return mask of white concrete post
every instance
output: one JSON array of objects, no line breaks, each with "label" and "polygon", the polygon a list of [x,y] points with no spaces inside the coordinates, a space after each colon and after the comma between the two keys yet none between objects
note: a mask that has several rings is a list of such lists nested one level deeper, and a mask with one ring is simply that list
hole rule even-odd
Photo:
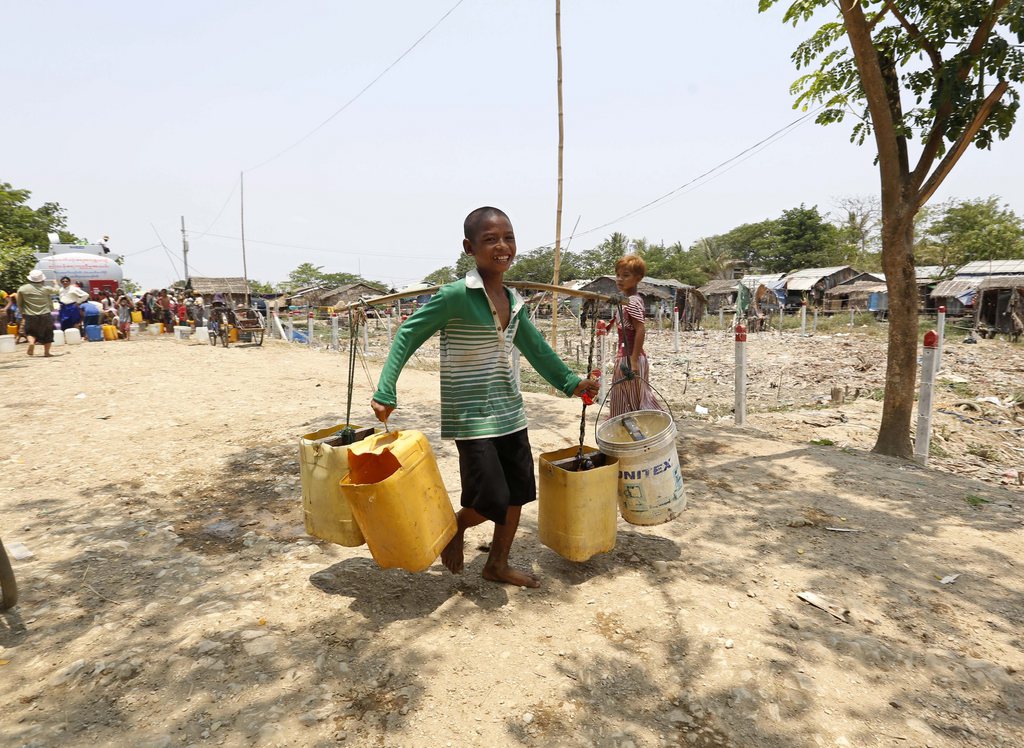
[{"label": "white concrete post", "polygon": [[941,369],[944,339],[944,333],[946,310],[946,306],[938,306],[937,327],[938,343],[935,368],[937,373]]},{"label": "white concrete post", "polygon": [[735,425],[740,426],[745,425],[746,415],[746,346],[747,334],[746,329],[741,323],[735,326],[735,388],[734,421]]},{"label": "white concrete post", "polygon": [[333,313],[331,316],[331,348],[337,350],[340,348],[339,341],[339,322],[337,313]]},{"label": "white concrete post", "polygon": [[914,458],[921,466],[926,467],[928,462],[932,414],[934,382],[936,373],[938,336],[935,331],[925,332],[922,360],[920,385],[918,403],[918,413],[914,453]]},{"label": "white concrete post", "polygon": [[680,324],[678,307],[674,307],[673,314],[673,325],[674,353],[680,353]]},{"label": "white concrete post", "polygon": [[813,312],[812,332],[816,332],[818,317],[818,310],[816,307]]},{"label": "white concrete post", "polygon": [[785,314],[785,307],[784,305],[780,307],[779,316],[779,333],[781,337],[783,330],[783,325]]},{"label": "white concrete post", "polygon": [[363,323],[362,330],[362,351],[364,355],[368,354],[368,340],[369,336],[368,331],[368,318],[365,325]]},{"label": "white concrete post", "polygon": [[614,374],[610,375],[605,371],[606,363],[606,351],[607,331],[606,326],[602,319],[597,322],[597,329],[596,334],[598,343],[596,347],[597,360],[596,369],[601,372],[599,392],[598,396],[599,402],[603,402],[607,394],[609,385],[609,381]]},{"label": "white concrete post", "polygon": [[307,345],[312,346],[314,343],[314,312],[310,311],[308,314],[307,327]]},{"label": "white concrete post", "polygon": [[854,318],[855,310],[853,306],[851,306],[850,309],[850,319],[849,326],[852,328],[854,325]]},{"label": "white concrete post", "polygon": [[807,310],[806,303],[801,306],[801,334],[806,336]]},{"label": "white concrete post", "polygon": [[385,315],[386,324],[387,342],[388,348],[390,349],[392,337],[391,315]]},{"label": "white concrete post", "polygon": [[288,342],[294,342],[294,325],[293,318],[289,310],[287,321],[287,338]]},{"label": "white concrete post", "polygon": [[724,308],[719,308],[719,323],[720,329],[725,329],[724,314]]}]

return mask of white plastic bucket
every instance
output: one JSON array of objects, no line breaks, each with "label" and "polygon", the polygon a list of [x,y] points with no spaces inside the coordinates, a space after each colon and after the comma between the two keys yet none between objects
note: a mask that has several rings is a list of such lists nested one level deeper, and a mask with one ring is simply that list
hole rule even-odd
[{"label": "white plastic bucket", "polygon": [[82,337],[79,329],[75,328],[69,328],[64,331],[64,339],[66,345],[76,345],[82,343]]},{"label": "white plastic bucket", "polygon": [[14,335],[0,335],[0,353],[13,353],[16,349],[16,340]]},{"label": "white plastic bucket", "polygon": [[[668,413],[655,410],[643,410],[623,414],[609,419],[597,428],[597,442],[601,451],[618,459],[618,497],[621,516],[629,523],[637,525],[654,525],[664,523],[676,517],[685,509],[686,499],[676,445],[676,430],[674,422]],[[635,441],[622,422],[631,417],[644,436]]]},{"label": "white plastic bucket", "polygon": [[65,336],[63,330],[54,330],[54,339],[52,343],[53,346],[61,346],[65,345]]},{"label": "white plastic bucket", "polygon": [[187,326],[174,326],[173,330],[174,332],[174,337],[176,342],[187,342],[192,333],[191,327]]},{"label": "white plastic bucket", "polygon": [[139,333],[140,327],[138,323],[130,323],[129,328],[129,332],[130,336],[134,337]]},{"label": "white plastic bucket", "polygon": [[209,329],[204,326],[196,326],[193,336],[196,342],[209,344]]}]

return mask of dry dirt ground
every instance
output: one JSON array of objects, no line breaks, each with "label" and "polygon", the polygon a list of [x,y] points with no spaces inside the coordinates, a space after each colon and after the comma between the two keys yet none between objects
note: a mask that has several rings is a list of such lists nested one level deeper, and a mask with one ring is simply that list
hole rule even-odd
[{"label": "dry dirt ground", "polygon": [[[731,425],[733,342],[726,333],[688,334],[676,354],[669,334],[651,335],[654,380],[677,412],[689,508],[672,523],[648,528],[620,524],[616,549],[584,563],[567,562],[537,541],[535,504],[527,508],[513,555],[544,578],[539,591],[498,587],[479,578],[489,531],[478,527],[467,534],[467,572],[454,578],[437,565],[420,574],[378,569],[367,551],[314,542],[303,533],[297,445],[300,434],[344,421],[345,356],[278,343],[225,349],[149,337],[60,349],[55,359],[0,355],[0,408],[7,428],[0,486],[0,534],[8,548],[22,545],[34,555],[14,562],[23,597],[15,610],[0,616],[0,746],[352,745],[357,746],[1012,746],[1024,744],[1024,563],[1021,414],[1009,398],[1024,387],[1024,349],[1001,342],[948,343],[935,441],[943,453],[929,470],[868,454],[881,405],[870,393],[881,385],[884,340],[855,330],[844,336],[751,336],[751,412],[746,429]],[[402,376],[394,425],[426,432],[455,504],[460,482],[454,445],[439,439],[436,358],[428,346]],[[534,453],[572,445],[578,435],[579,403],[542,392],[526,393]],[[363,422],[385,344],[378,335],[356,379],[354,422]],[[836,617],[797,598],[810,591],[836,604]],[[832,386],[851,387],[846,405],[823,407]]]}]

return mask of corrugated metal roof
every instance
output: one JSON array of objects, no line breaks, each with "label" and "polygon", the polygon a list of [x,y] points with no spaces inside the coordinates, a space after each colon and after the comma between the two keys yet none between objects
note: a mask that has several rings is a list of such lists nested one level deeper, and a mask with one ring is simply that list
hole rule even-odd
[{"label": "corrugated metal roof", "polygon": [[971,275],[1009,275],[1024,274],[1024,259],[1011,260],[975,261],[967,264],[957,270],[956,276]]},{"label": "corrugated metal roof", "polygon": [[976,290],[979,284],[981,279],[967,279],[956,278],[940,282],[936,287],[929,295],[934,298],[939,298],[958,297],[965,293]]},{"label": "corrugated metal roof", "polygon": [[785,276],[784,272],[775,274],[755,275],[744,276],[740,281],[751,291],[755,291],[759,285],[763,285],[772,290],[784,285],[783,280]]},{"label": "corrugated metal roof", "polygon": [[802,269],[791,273],[785,277],[787,290],[790,291],[805,291],[810,290],[820,281],[844,270],[851,269],[850,266],[837,266],[833,267]]},{"label": "corrugated metal roof", "polygon": [[916,280],[920,282],[925,281],[933,280],[941,275],[943,270],[942,266],[921,266],[919,267],[915,267],[915,272]]},{"label": "corrugated metal roof", "polygon": [[856,293],[864,293],[887,292],[887,286],[885,282],[880,283],[875,281],[857,281],[852,283],[846,283],[835,287],[826,291],[825,295],[830,297],[837,296],[841,296]]},{"label": "corrugated metal roof", "polygon": [[243,277],[204,277],[190,276],[188,285],[194,292],[206,295],[218,293],[236,295],[245,295],[249,293],[249,289]]},{"label": "corrugated metal roof", "polygon": [[741,282],[737,280],[719,279],[715,279],[710,281],[699,289],[703,295],[732,293],[736,291]]},{"label": "corrugated metal roof", "polygon": [[1024,286],[1024,275],[1014,275],[1010,276],[990,276],[982,279],[977,285],[977,291],[996,288],[1012,288]]}]

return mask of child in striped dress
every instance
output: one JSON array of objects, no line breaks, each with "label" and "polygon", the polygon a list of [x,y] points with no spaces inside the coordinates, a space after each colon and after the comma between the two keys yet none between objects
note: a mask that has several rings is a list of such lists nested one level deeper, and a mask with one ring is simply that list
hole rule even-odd
[{"label": "child in striped dress", "polygon": [[618,330],[618,345],[613,378],[613,384],[610,396],[610,413],[611,417],[638,410],[663,410],[657,402],[648,382],[649,374],[648,360],[643,348],[646,335],[644,319],[644,301],[637,291],[638,284],[646,276],[646,264],[640,256],[627,255],[620,258],[615,264],[616,284],[620,292],[627,297],[627,302],[619,307],[622,313],[621,321],[618,310],[612,319]]}]

